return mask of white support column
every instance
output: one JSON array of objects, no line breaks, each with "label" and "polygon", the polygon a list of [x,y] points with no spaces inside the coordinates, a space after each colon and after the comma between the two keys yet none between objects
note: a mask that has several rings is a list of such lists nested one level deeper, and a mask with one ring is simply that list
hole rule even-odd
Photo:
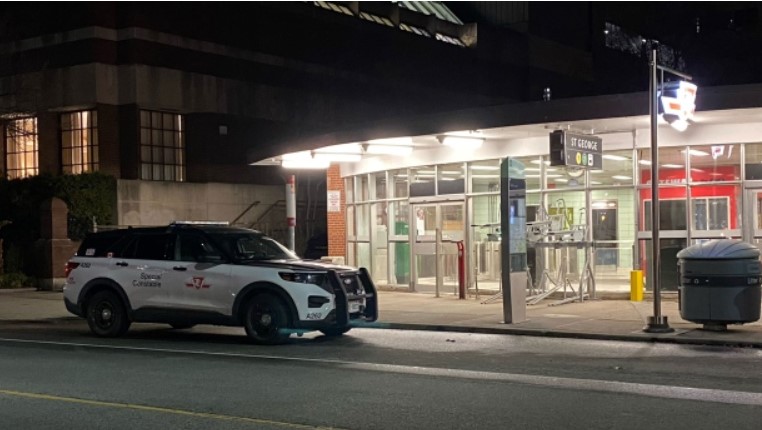
[{"label": "white support column", "polygon": [[286,188],[286,212],[288,231],[288,246],[290,250],[295,251],[295,237],[296,215],[296,204],[295,181],[295,175],[290,175],[287,181]]}]

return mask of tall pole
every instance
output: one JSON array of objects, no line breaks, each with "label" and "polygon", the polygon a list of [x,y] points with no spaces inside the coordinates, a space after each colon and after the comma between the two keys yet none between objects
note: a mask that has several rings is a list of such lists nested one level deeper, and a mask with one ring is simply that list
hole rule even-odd
[{"label": "tall pole", "polygon": [[295,251],[295,237],[296,215],[296,204],[295,181],[295,175],[289,175],[286,186],[286,212],[288,231],[288,247],[291,251]]},{"label": "tall pole", "polygon": [[659,234],[660,226],[659,181],[658,142],[658,107],[657,52],[654,48],[651,59],[649,93],[651,140],[651,173],[652,211],[651,222],[652,239],[651,243],[652,249],[651,275],[649,281],[653,287],[654,309],[654,315],[650,317],[644,331],[652,333],[665,333],[675,331],[669,326],[667,317],[662,315],[661,308],[660,276],[661,272],[660,245],[660,238]]}]

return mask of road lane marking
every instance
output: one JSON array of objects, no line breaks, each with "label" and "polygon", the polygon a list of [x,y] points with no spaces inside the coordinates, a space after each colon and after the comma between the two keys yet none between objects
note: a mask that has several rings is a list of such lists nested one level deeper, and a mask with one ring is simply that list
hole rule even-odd
[{"label": "road lane marking", "polygon": [[307,425],[273,420],[209,413],[197,412],[189,410],[170,408],[137,404],[101,401],[45,394],[0,389],[0,395],[4,395],[39,400],[73,403],[90,406],[121,409],[125,409],[156,413],[178,415],[222,421],[230,421],[261,425],[266,425],[296,429],[302,429],[321,430],[325,429],[340,430],[335,427],[324,427]]},{"label": "road lane marking", "polygon": [[762,393],[640,383],[521,374],[427,367],[321,359],[254,354],[233,353],[192,350],[124,346],[5,338],[0,338],[0,342],[12,343],[83,347],[96,349],[150,352],[218,357],[245,358],[264,360],[337,365],[354,370],[455,378],[460,379],[498,381],[544,387],[636,395],[650,397],[741,405],[762,406]]}]

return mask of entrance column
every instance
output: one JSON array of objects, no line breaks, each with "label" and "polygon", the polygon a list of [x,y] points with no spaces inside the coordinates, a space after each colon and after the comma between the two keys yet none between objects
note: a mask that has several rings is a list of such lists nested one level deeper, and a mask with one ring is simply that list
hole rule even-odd
[{"label": "entrance column", "polygon": [[346,250],[346,200],[344,180],[341,178],[339,165],[331,165],[327,171],[327,216],[328,250],[328,256],[335,257],[340,257],[347,261]]}]

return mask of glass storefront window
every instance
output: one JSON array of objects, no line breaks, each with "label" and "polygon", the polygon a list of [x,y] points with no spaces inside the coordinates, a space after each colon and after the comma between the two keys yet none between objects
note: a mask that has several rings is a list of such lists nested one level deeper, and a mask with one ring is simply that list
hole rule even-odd
[{"label": "glass storefront window", "polygon": [[758,143],[753,144],[745,144],[745,180],[762,180],[762,144]]},{"label": "glass storefront window", "polygon": [[349,204],[354,202],[354,177],[347,177],[349,178],[345,178],[345,189],[346,203]]},{"label": "glass storefront window", "polygon": [[354,242],[348,242],[347,247],[347,257],[346,261],[347,265],[348,265],[356,267],[356,257],[355,259],[356,251],[356,243]]},{"label": "glass storefront window", "polygon": [[409,234],[409,203],[405,201],[390,202],[390,209],[394,222],[393,231],[389,233],[393,235],[398,239],[407,239]]},{"label": "glass storefront window", "polygon": [[560,215],[561,229],[566,230],[572,229],[576,226],[582,226],[587,224],[585,191],[568,191],[566,192],[547,193],[547,211],[548,215],[553,216]]},{"label": "glass storefront window", "polygon": [[355,206],[356,214],[356,218],[355,225],[357,237],[358,240],[368,240],[370,236],[369,219],[369,204],[359,204]]},{"label": "glass storefront window", "polygon": [[[518,157],[516,159],[524,164],[525,168],[525,174],[527,190],[540,190],[541,175],[542,157]],[[549,161],[544,162],[546,169],[544,171],[555,174],[559,169],[555,167],[549,167]]]},{"label": "glass storefront window", "polygon": [[475,277],[481,289],[497,289],[499,285],[501,269],[500,251],[501,247],[500,222],[500,195],[484,195],[471,198],[472,222],[473,226],[471,230],[473,251],[471,255],[473,260],[472,265],[474,267],[471,278]]},{"label": "glass storefront window", "polygon": [[394,238],[394,241],[390,242],[388,251],[389,255],[388,265],[391,269],[393,278],[391,282],[397,285],[408,285],[410,281],[410,258],[409,231],[409,205],[407,201],[390,202],[390,212],[393,216],[394,223],[389,236]]},{"label": "glass storefront window", "polygon": [[370,244],[366,242],[356,242],[356,263],[353,265],[357,267],[371,268],[371,263]]},{"label": "glass storefront window", "polygon": [[[687,201],[685,188],[663,187],[659,191],[659,230],[687,230]],[[642,201],[642,213],[644,222],[642,223],[643,231],[650,231],[652,224],[652,203],[650,190],[641,190],[641,194],[647,196]]]},{"label": "glass storefront window", "polygon": [[355,224],[355,205],[348,205],[346,208],[346,217],[347,239],[353,239],[356,237]]},{"label": "glass storefront window", "polygon": [[471,180],[471,192],[475,193],[494,192],[498,192],[500,189],[500,160],[489,160],[487,161],[483,161],[470,163],[468,167]]},{"label": "glass storefront window", "polygon": [[[401,286],[416,285],[410,262],[415,263],[415,238],[410,237],[410,198],[452,194],[475,193],[467,198],[471,227],[462,227],[470,232],[470,256],[469,280],[481,282],[480,287],[498,286],[500,267],[500,158],[473,162],[423,166],[359,175],[346,179],[347,213],[347,262],[370,269],[373,277],[384,284]],[[563,218],[562,229],[581,229],[595,244],[595,250],[572,250],[561,254],[532,248],[528,251],[527,262],[533,271],[536,265],[550,270],[564,264],[572,280],[582,273],[587,258],[591,258],[599,289],[628,291],[630,270],[641,265],[647,270],[648,242],[644,233],[638,240],[638,231],[651,231],[651,171],[650,148],[604,152],[602,169],[598,171],[577,171],[550,165],[544,156],[517,157],[524,164],[527,183],[527,222],[538,221],[550,215]],[[662,235],[662,265],[668,264],[675,251],[684,248],[687,236],[699,241],[717,237],[740,237],[742,223],[741,144],[668,147],[659,148],[660,230],[668,232]],[[762,180],[762,143],[745,144],[746,179]],[[442,238],[455,240],[456,236],[443,231]],[[451,222],[442,208],[441,223]],[[444,268],[448,257],[441,261]],[[412,228],[416,228],[414,216]]]},{"label": "glass storefront window", "polygon": [[602,157],[602,170],[591,170],[590,186],[611,185],[632,185],[634,181],[632,158],[632,150],[623,150],[621,151],[613,151],[604,153]]},{"label": "glass storefront window", "polygon": [[465,193],[465,186],[464,163],[441,165],[437,167],[437,194],[441,195],[452,194],[461,194]]},{"label": "glass storefront window", "polygon": [[391,184],[392,184],[391,188],[392,194],[388,197],[401,198],[409,196],[408,189],[408,175],[407,170],[403,169],[399,170],[394,170],[389,172],[390,176],[389,176]]},{"label": "glass storefront window", "polygon": [[741,187],[737,185],[718,185],[714,186],[697,186],[691,187],[691,205],[692,227],[696,232],[707,231],[723,231],[739,229],[741,213]]},{"label": "glass storefront window", "polygon": [[379,202],[371,205],[371,215],[374,220],[372,227],[372,244],[373,248],[372,259],[372,275],[374,279],[385,283],[387,279],[388,250],[387,252],[388,240],[388,225],[387,202]]},{"label": "glass storefront window", "polygon": [[577,168],[572,168],[561,166],[547,166],[545,170],[546,172],[546,189],[580,188],[585,186],[585,169]]},{"label": "glass storefront window", "polygon": [[375,199],[385,199],[387,194],[386,179],[386,172],[381,172],[372,175],[374,179],[375,191]]},{"label": "glass storefront window", "polygon": [[476,196],[471,199],[472,203],[472,224],[481,226],[485,226],[494,224],[495,227],[499,227],[498,223],[500,222],[500,195],[488,195],[486,196]]},{"label": "glass storefront window", "polygon": [[411,168],[410,171],[410,197],[433,196],[436,194],[436,181],[435,183],[436,173],[435,166],[421,166],[423,167]]},{"label": "glass storefront window", "polygon": [[[659,148],[658,156],[659,158],[659,184],[686,184],[686,147],[670,147],[668,148]],[[651,183],[651,154],[650,149],[637,149],[638,167],[640,178],[640,184],[647,185]]]},{"label": "glass storefront window", "polygon": [[355,201],[358,202],[368,201],[370,198],[370,193],[368,175],[364,174],[356,176],[356,186],[355,190],[356,194],[356,198]]},{"label": "glass storefront window", "polygon": [[540,216],[542,215],[540,207],[542,196],[540,193],[527,193],[526,198],[526,205],[527,217],[526,221],[529,222],[537,221],[541,221]]},{"label": "glass storefront window", "polygon": [[740,170],[740,165],[741,161],[739,145],[707,145],[703,146],[692,146],[687,150],[690,161],[690,176],[692,182],[708,182],[731,181],[738,181],[741,175]]}]

